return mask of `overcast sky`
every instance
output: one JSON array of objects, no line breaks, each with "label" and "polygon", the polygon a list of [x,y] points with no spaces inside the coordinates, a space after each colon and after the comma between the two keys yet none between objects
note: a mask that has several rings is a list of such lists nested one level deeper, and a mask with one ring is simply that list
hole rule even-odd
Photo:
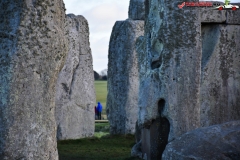
[{"label": "overcast sky", "polygon": [[128,18],[128,12],[129,0],[64,0],[65,5],[67,14],[72,13],[76,15],[83,15],[88,21],[90,29],[90,46],[92,50],[93,62],[93,69],[99,73],[102,70],[107,68],[108,60],[108,49],[109,41],[113,25],[118,20],[124,20]]}]

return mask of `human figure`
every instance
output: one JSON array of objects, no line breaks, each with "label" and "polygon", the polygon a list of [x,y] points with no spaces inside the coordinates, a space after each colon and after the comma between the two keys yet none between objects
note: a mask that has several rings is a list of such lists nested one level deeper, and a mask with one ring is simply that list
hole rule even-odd
[{"label": "human figure", "polygon": [[98,115],[98,119],[101,120],[101,118],[102,106],[100,102],[99,101],[97,107]]},{"label": "human figure", "polygon": [[95,107],[95,120],[99,119],[98,118],[98,113],[96,105]]}]

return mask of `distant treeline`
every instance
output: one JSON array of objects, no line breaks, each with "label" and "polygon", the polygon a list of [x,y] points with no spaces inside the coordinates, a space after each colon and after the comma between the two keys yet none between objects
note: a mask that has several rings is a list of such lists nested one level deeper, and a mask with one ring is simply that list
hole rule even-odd
[{"label": "distant treeline", "polygon": [[102,73],[100,75],[98,72],[94,71],[94,80],[107,80],[107,70],[106,69],[100,72]]}]

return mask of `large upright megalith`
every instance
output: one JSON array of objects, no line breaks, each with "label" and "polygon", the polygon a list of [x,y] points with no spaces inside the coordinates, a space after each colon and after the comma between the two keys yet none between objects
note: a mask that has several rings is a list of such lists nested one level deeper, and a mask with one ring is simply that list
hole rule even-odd
[{"label": "large upright megalith", "polygon": [[142,36],[143,32],[144,22],[140,21],[127,20],[125,21],[117,21],[114,25],[110,41],[109,49],[109,53],[108,74],[108,86],[107,107],[107,111],[108,117],[110,124],[110,134],[135,134],[135,124],[137,120],[138,104],[138,89],[139,85],[138,70],[138,60],[135,45],[137,37]]},{"label": "large upright megalith", "polygon": [[53,159],[57,160],[58,158],[56,139],[56,126],[54,114],[55,110],[55,87],[57,76],[62,65],[67,52],[66,47],[66,41],[64,29],[65,21],[65,8],[62,0],[31,0],[25,1],[11,0],[5,1],[0,1],[0,80],[0,159],[8,160],[19,159],[23,160],[36,159]]},{"label": "large upright megalith", "polygon": [[[200,97],[200,120],[201,126],[205,127],[226,122],[233,120],[240,120],[240,72],[239,74],[240,66],[240,22],[236,24],[229,22],[226,24],[201,24],[202,47],[201,68]],[[240,12],[234,13],[240,16]],[[228,17],[232,16],[228,13],[226,13]]]},{"label": "large upright megalith", "polygon": [[[240,119],[240,110],[239,105],[240,101],[240,89],[239,58],[240,48],[239,43],[240,30],[239,19],[240,11],[221,11],[198,7],[185,7],[181,9],[177,6],[183,3],[182,1],[172,1],[146,0],[146,7],[145,34],[139,46],[140,81],[139,94],[139,125],[142,129],[141,141],[142,156],[148,159],[159,159],[165,147],[168,142],[191,130],[204,126],[212,125]],[[158,129],[154,126],[163,126]],[[193,0],[194,3],[199,1]]]},{"label": "large upright megalith", "polygon": [[109,45],[109,53],[108,57],[109,61],[108,66],[108,85],[107,108],[107,113],[110,125],[110,134],[135,134],[135,127],[137,119],[138,109],[139,78],[138,63],[139,61],[136,49],[137,38],[144,35],[144,1],[140,0],[131,0],[129,8],[129,19],[122,21],[117,21],[114,26],[112,32]]},{"label": "large upright megalith", "polygon": [[89,29],[87,20],[82,16],[76,16],[72,14],[67,15],[66,28],[66,34],[68,38],[68,55],[65,62],[64,66],[61,71],[58,77],[57,85],[56,90],[56,110],[57,132],[57,139],[74,139],[93,136],[94,132],[94,110],[95,98],[93,66],[92,65],[92,58],[89,40]]},{"label": "large upright megalith", "polygon": [[[143,52],[143,54],[139,54],[140,64],[139,112],[139,117],[138,121],[140,126],[142,127],[141,142],[143,156],[149,159],[160,159],[168,140],[172,140],[183,133],[196,128],[200,126],[199,101],[200,64],[201,47],[199,43],[201,25],[194,22],[198,17],[198,10],[190,7],[186,10],[180,10],[177,6],[178,2],[168,1],[148,0],[146,3],[146,8],[145,33],[143,45],[138,47],[140,47],[139,52]],[[162,126],[157,129],[154,129],[158,126]]]}]

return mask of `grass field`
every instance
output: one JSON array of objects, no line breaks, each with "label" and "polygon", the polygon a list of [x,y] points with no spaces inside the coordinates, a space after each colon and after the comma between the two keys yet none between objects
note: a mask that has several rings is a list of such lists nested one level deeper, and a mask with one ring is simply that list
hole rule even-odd
[{"label": "grass field", "polygon": [[131,152],[131,148],[134,144],[134,137],[131,135],[123,136],[117,135],[119,136],[108,136],[110,135],[100,138],[90,138],[86,139],[70,140],[59,141],[58,144],[59,159],[62,160],[137,160],[137,158],[131,158],[130,154]]},{"label": "grass field", "polygon": [[101,103],[103,107],[102,115],[104,118],[105,120],[106,118],[106,108],[107,92],[107,81],[95,81],[94,84],[95,84],[96,98],[96,104],[97,106],[97,102],[101,102]]},{"label": "grass field", "polygon": [[[137,158],[130,157],[131,149],[135,143],[135,139],[133,135],[117,135],[113,136],[109,135],[109,123],[95,123],[95,130],[94,137],[90,138],[86,138],[74,140],[66,140],[58,141],[58,146],[59,160],[140,160]],[[106,119],[106,110],[107,88],[107,81],[95,81],[96,97],[96,105],[99,100],[103,106],[103,115]]]},{"label": "grass field", "polygon": [[62,160],[139,160],[138,158],[134,158],[130,157],[131,149],[134,144],[135,140],[134,136],[132,135],[124,135],[126,136],[120,135],[110,136],[109,133],[109,123],[96,123],[95,126],[95,136],[92,138],[87,138],[75,140],[68,140],[58,141],[58,145],[59,159]]}]

